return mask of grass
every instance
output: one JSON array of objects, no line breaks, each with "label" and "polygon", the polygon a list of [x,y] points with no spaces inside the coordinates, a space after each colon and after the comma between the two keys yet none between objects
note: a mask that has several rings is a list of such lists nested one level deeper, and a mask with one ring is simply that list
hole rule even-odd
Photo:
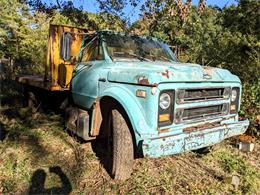
[{"label": "grass", "polygon": [[[178,155],[164,157],[153,159],[142,158],[135,161],[134,172],[128,180],[124,182],[119,182],[112,180],[103,167],[95,153],[92,149],[91,143],[80,144],[77,140],[64,131],[61,117],[50,112],[46,113],[38,113],[31,115],[29,110],[20,108],[6,106],[1,108],[0,122],[2,131],[6,131],[3,141],[0,141],[0,193],[7,193],[22,194],[30,192],[35,192],[34,186],[41,187],[45,193],[64,193],[71,192],[71,194],[173,194],[260,194],[260,145],[258,141],[254,152],[248,154],[240,152],[234,144],[234,140],[228,140],[214,147],[208,154],[202,155],[191,152]],[[237,175],[240,179],[240,183],[237,190],[225,179]]]},{"label": "grass", "polygon": [[224,170],[227,176],[230,175],[237,175],[241,178],[241,182],[240,189],[241,194],[253,194],[257,192],[260,188],[260,174],[259,167],[252,166],[245,157],[241,156],[242,155],[237,155],[235,150],[229,146],[229,147],[225,148],[221,148],[218,150],[212,152],[209,156],[205,157],[205,159],[213,161],[217,161],[218,165]]}]

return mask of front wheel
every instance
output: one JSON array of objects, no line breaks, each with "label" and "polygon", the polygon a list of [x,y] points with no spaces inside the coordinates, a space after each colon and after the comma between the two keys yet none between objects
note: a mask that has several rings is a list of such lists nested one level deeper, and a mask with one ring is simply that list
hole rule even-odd
[{"label": "front wheel", "polygon": [[125,180],[130,177],[131,174],[133,170],[134,154],[133,141],[131,133],[127,123],[125,119],[119,110],[120,109],[112,109],[111,115],[112,115],[111,119],[112,125],[110,125],[111,129],[108,136],[109,140],[109,145],[112,159],[111,160],[111,174],[114,179],[119,180]]}]

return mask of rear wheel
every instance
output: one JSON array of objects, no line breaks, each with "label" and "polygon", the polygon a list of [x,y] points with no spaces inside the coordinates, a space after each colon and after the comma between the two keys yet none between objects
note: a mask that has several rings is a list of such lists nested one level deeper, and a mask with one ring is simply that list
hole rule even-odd
[{"label": "rear wheel", "polygon": [[108,137],[109,147],[109,152],[111,156],[110,163],[111,161],[110,168],[112,177],[117,180],[125,180],[130,177],[131,174],[133,170],[134,154],[133,141],[131,133],[127,123],[125,119],[118,108],[114,108],[116,109],[112,109],[111,114],[110,121],[111,125],[108,125],[111,127],[109,133]]}]

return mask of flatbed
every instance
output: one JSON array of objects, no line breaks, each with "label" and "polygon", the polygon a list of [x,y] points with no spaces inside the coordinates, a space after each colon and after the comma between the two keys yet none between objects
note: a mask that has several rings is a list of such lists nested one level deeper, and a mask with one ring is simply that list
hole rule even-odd
[{"label": "flatbed", "polygon": [[[48,46],[46,51],[47,53],[47,57],[45,66],[45,70],[44,74],[40,75],[20,75],[15,79],[19,82],[27,86],[39,87],[39,88],[52,91],[62,91],[70,89],[70,82],[72,78],[72,73],[74,68],[76,64],[76,58],[80,50],[82,42],[84,35],[88,33],[93,33],[86,29],[82,28],[73,27],[64,25],[57,25],[51,24],[49,28]],[[65,59],[63,56],[64,53],[70,53],[70,59]]]}]

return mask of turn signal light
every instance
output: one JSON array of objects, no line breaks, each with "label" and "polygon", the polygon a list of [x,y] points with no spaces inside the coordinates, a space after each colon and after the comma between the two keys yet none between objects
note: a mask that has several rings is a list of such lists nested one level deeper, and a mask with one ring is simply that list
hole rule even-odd
[{"label": "turn signal light", "polygon": [[170,119],[170,114],[162,114],[160,115],[159,116],[159,122],[163,122],[171,120]]},{"label": "turn signal light", "polygon": [[138,97],[145,98],[146,96],[146,92],[147,91],[138,89],[137,91],[136,89],[136,96]]}]

